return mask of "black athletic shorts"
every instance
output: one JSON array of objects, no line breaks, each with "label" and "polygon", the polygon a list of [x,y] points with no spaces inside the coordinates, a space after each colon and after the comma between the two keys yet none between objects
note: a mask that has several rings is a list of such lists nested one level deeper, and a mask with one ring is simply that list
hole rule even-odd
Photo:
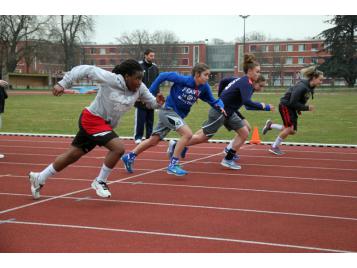
[{"label": "black athletic shorts", "polygon": [[298,116],[296,110],[294,109],[289,108],[289,107],[282,104],[279,104],[279,111],[280,113],[285,127],[289,127],[293,126],[295,131],[297,131],[297,124]]},{"label": "black athletic shorts", "polygon": [[113,139],[119,136],[113,131],[111,126],[105,120],[98,116],[91,114],[88,110],[84,109],[80,117],[78,122],[79,126],[79,130],[72,142],[72,145],[83,150],[86,154],[97,146],[103,146]]}]

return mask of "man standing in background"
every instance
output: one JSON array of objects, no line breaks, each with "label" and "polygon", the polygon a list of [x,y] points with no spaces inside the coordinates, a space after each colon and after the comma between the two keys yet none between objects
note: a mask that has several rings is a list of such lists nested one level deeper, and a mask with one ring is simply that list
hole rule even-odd
[{"label": "man standing in background", "polygon": [[[0,130],[2,126],[2,120],[1,115],[4,111],[5,105],[5,100],[8,96],[5,89],[8,85],[9,84],[5,81],[0,79]],[[0,153],[0,158],[4,158],[5,157],[4,155]]]},{"label": "man standing in background", "polygon": [[[139,144],[141,142],[144,135],[144,128],[146,128],[146,133],[145,137],[146,139],[150,138],[153,130],[154,116],[154,109],[148,109],[145,105],[140,99],[135,104],[136,109],[135,114],[134,139],[136,144]],[[159,70],[155,63],[153,63],[155,56],[155,52],[151,49],[146,49],[144,53],[144,59],[139,62],[144,71],[143,83],[149,88],[153,82],[159,74]]]}]

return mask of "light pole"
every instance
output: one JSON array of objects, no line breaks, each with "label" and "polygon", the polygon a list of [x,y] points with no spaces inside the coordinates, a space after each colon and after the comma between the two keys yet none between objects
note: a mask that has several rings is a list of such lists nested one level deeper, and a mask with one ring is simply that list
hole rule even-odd
[{"label": "light pole", "polygon": [[244,22],[244,26],[243,41],[243,54],[245,54],[245,20],[251,15],[239,15],[242,19],[243,18]]}]

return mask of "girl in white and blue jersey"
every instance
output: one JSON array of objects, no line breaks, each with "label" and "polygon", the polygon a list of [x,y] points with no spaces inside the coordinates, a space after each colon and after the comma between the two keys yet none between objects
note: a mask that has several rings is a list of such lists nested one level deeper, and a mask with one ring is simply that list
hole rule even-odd
[{"label": "girl in white and blue jersey", "polygon": [[167,169],[167,173],[179,176],[187,175],[187,171],[183,170],[179,164],[179,156],[192,136],[192,131],[183,119],[188,115],[193,104],[199,99],[208,103],[214,108],[225,113],[222,101],[213,97],[211,89],[207,82],[209,78],[210,72],[209,68],[206,64],[198,63],[192,70],[192,76],[185,76],[172,72],[164,72],[160,74],[150,87],[150,93],[155,94],[162,82],[167,81],[173,82],[169,95],[166,100],[165,106],[159,112],[159,119],[158,124],[151,137],[141,143],[132,151],[122,157],[125,167],[129,173],[133,172],[132,166],[136,157],[141,153],[151,147],[159,143],[171,130],[175,130],[181,137],[177,143],[172,155]]}]

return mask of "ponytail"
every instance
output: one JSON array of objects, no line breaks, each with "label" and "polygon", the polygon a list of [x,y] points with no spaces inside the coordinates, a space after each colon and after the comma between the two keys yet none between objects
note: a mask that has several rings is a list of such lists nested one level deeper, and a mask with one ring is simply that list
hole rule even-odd
[{"label": "ponytail", "polygon": [[323,77],[323,72],[318,70],[316,66],[310,66],[308,67],[307,67],[301,70],[300,72],[302,75],[310,80],[313,80],[311,79],[316,78],[320,76],[321,74]]},{"label": "ponytail", "polygon": [[258,61],[256,61],[256,57],[252,54],[245,54],[244,56],[243,69],[245,74],[247,74],[248,70],[251,69],[255,68],[255,67],[260,65]]}]

